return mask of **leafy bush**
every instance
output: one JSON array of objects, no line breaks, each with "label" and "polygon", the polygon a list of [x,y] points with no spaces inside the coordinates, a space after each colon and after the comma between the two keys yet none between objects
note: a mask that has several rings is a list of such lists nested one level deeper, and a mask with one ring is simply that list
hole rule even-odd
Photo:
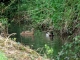
[{"label": "leafy bush", "polygon": [[49,47],[46,43],[45,45],[45,52],[47,56],[47,57],[52,58],[54,50],[52,49],[54,48]]},{"label": "leafy bush", "polygon": [[56,57],[58,57],[55,59],[60,60],[80,60],[80,36],[76,36],[75,38],[74,36],[73,42],[69,42],[65,43],[62,47],[62,49],[58,54]]},{"label": "leafy bush", "polygon": [[0,52],[0,60],[8,60],[4,53]]},{"label": "leafy bush", "polygon": [[0,17],[0,23],[4,24],[2,25],[7,25],[8,23],[8,22],[7,18],[2,17],[1,19]]}]

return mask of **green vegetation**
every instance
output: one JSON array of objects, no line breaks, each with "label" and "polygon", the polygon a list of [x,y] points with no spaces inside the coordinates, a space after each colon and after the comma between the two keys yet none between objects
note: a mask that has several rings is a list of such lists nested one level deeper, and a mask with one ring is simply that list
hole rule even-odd
[{"label": "green vegetation", "polygon": [[0,60],[8,60],[4,53],[3,54],[0,50]]},{"label": "green vegetation", "polygon": [[73,42],[66,43],[62,46],[62,50],[60,51],[56,57],[57,57],[57,60],[65,60],[63,59],[72,60],[79,60],[80,58],[80,49],[79,51],[80,47],[80,39],[79,41],[80,37],[80,36],[76,36],[75,38],[74,36]]},{"label": "green vegetation", "polygon": [[[8,33],[12,33],[14,32],[18,34],[15,37],[17,42],[20,42],[25,45],[29,45],[30,47],[38,52],[42,55],[46,54],[47,56],[48,57],[52,59],[53,58],[57,60],[80,60],[80,50],[79,52],[80,48],[80,0],[11,0],[5,1],[7,0],[2,1],[2,0],[0,2],[0,23],[1,23],[5,26],[8,26],[4,28],[9,31],[6,32]],[[44,23],[47,28],[49,28],[51,25],[53,28],[54,34],[55,36],[54,35],[54,40],[52,41],[46,41],[45,36],[42,30],[42,26]],[[25,38],[20,36],[20,32],[27,30],[30,30],[33,26],[35,29],[35,35],[34,33],[35,37],[33,42],[30,38]],[[1,33],[3,31],[1,30],[0,30]],[[25,49],[23,48],[22,48],[23,50]],[[6,28],[9,28],[7,29]]]}]

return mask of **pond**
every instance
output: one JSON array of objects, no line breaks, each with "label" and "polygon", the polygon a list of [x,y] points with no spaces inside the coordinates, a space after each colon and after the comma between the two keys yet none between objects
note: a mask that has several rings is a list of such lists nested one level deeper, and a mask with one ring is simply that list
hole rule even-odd
[{"label": "pond", "polygon": [[46,37],[46,34],[45,33],[38,30],[36,30],[34,36],[34,40],[31,39],[31,37],[27,38],[21,36],[18,38],[17,39],[18,42],[20,42],[25,45],[29,45],[30,47],[31,48],[35,50],[41,54],[48,53],[46,50],[47,48],[44,46],[46,45],[50,48],[54,49],[53,50],[51,57],[53,57],[58,54],[59,50],[60,51],[62,43],[61,45],[61,40],[57,37],[59,36],[54,36],[53,42],[52,40],[48,40]]},{"label": "pond", "polygon": [[45,45],[49,46],[47,47],[53,50],[51,53],[51,57],[52,57],[56,56],[61,49],[61,46],[62,44],[60,39],[59,36],[58,37],[56,33],[54,33],[54,39],[52,41],[47,39],[46,36],[46,34],[44,32],[37,30],[34,32],[34,40],[31,39],[31,37],[27,38],[20,36],[21,29],[20,31],[21,28],[18,26],[14,26],[14,25],[13,23],[13,27],[11,32],[16,32],[17,34],[15,37],[17,38],[17,42],[19,42],[25,45],[29,45],[31,49],[32,48],[34,50],[35,50],[41,54],[47,53],[46,54],[49,52],[46,50],[50,50],[46,48]]}]

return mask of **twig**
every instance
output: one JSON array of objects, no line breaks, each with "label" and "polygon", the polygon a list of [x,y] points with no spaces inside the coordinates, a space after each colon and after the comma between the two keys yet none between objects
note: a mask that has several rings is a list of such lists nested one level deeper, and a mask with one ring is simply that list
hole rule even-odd
[{"label": "twig", "polygon": [[[7,42],[10,37],[10,36],[15,35],[17,34],[15,33],[11,33],[13,34],[8,34],[10,35],[6,38],[5,42],[5,46],[7,46]],[[12,47],[12,42],[11,45]]]}]

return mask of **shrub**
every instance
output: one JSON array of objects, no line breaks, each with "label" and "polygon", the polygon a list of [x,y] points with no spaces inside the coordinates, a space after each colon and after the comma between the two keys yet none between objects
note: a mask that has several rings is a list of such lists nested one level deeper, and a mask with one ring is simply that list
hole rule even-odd
[{"label": "shrub", "polygon": [[77,36],[73,38],[73,42],[69,42],[65,43],[62,47],[62,49],[58,54],[56,57],[57,57],[56,60],[80,60],[80,39],[79,41],[80,37],[80,36]]}]

